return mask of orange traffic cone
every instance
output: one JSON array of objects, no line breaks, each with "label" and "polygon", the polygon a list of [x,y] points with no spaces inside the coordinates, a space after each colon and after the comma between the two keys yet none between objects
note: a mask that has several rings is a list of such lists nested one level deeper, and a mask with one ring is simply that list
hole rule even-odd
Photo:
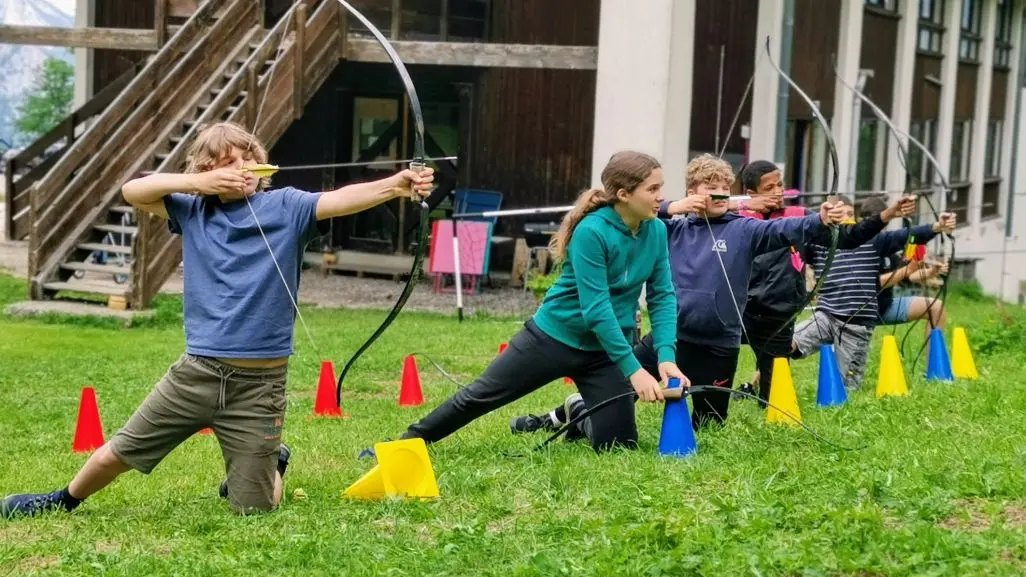
[{"label": "orange traffic cone", "polygon": [[564,377],[564,382],[565,386],[570,387],[574,386],[575,384],[572,378],[568,377]]},{"label": "orange traffic cone", "polygon": [[105,441],[96,398],[95,391],[92,387],[84,387],[81,392],[80,402],[73,444],[73,452],[80,453],[90,452],[102,446]]},{"label": "orange traffic cone", "polygon": [[336,382],[333,369],[333,365],[329,360],[322,363],[317,392],[315,401],[314,414],[317,416],[349,418],[344,413],[338,403],[336,396]]},{"label": "orange traffic cone", "polygon": [[213,434],[213,429],[209,427],[199,430],[199,434],[205,435],[209,435]]},{"label": "orange traffic cone", "polygon": [[409,355],[405,358],[402,375],[401,388],[399,399],[399,406],[420,406],[424,401],[417,366],[413,355]]},{"label": "orange traffic cone", "polygon": [[508,347],[508,343],[504,342],[500,344],[498,348],[498,354],[502,354]]}]

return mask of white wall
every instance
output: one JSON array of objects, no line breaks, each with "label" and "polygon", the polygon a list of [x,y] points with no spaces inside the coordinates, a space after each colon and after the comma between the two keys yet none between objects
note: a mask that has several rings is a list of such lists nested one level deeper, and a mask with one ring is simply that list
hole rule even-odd
[{"label": "white wall", "polygon": [[661,160],[666,180],[665,193],[668,198],[678,198],[684,195],[685,168],[688,161],[693,61],[695,0],[602,0],[601,4],[592,163],[592,187],[601,186],[601,173],[610,156],[619,150],[632,149],[650,154]]}]

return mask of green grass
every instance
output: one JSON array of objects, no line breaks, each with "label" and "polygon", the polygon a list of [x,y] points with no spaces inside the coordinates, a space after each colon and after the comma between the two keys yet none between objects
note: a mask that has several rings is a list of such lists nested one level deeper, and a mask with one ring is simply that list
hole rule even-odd
[{"label": "green grass", "polygon": [[[910,377],[911,397],[877,400],[873,395],[880,337],[891,329],[878,329],[865,386],[845,407],[826,410],[814,407],[818,359],[795,363],[794,376],[805,422],[826,437],[846,446],[869,445],[863,451],[843,452],[820,443],[801,430],[766,423],[751,402],[735,402],[727,428],[698,434],[699,453],[686,461],[657,456],[661,406],[638,405],[641,450],[596,456],[586,444],[557,443],[544,452],[530,452],[543,437],[511,437],[506,423],[513,415],[549,409],[570,391],[559,382],[478,421],[430,449],[442,496],[435,502],[347,502],[339,494],[373,465],[356,455],[379,439],[393,437],[453,392],[454,386],[419,361],[427,405],[411,409],[396,406],[403,355],[426,350],[462,379],[472,380],[520,325],[520,319],[476,318],[463,323],[438,315],[403,313],[347,377],[344,404],[351,420],[311,419],[321,355],[336,361],[338,369],[384,318],[384,311],[305,310],[320,355],[316,353],[297,324],[297,354],[291,366],[285,438],[295,450],[281,510],[269,515],[237,518],[215,492],[224,471],[216,438],[198,435],[187,441],[148,477],[130,472],[69,515],[0,521],[0,573],[147,575],[540,575],[1022,575],[1026,570],[1026,389],[1023,384],[1023,310],[1000,311],[992,301],[970,300],[971,291],[952,290],[951,320],[967,328],[982,376],[975,382],[923,383],[924,361]],[[179,300],[168,298],[148,326],[125,329],[64,319],[0,320],[0,436],[4,443],[0,493],[52,490],[68,482],[86,458],[70,451],[80,387],[95,386],[107,438],[122,424],[183,349]],[[24,298],[24,283],[0,275],[0,305]],[[747,379],[754,365],[746,348],[738,375]],[[292,497],[301,487],[307,498]]]}]

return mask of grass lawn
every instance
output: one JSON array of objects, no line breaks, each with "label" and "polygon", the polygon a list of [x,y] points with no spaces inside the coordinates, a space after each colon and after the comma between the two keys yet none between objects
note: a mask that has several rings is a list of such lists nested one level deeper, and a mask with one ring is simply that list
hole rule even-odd
[{"label": "grass lawn", "polygon": [[[974,382],[924,383],[924,360],[909,377],[911,397],[878,400],[873,396],[880,338],[892,330],[878,328],[865,387],[843,407],[827,410],[814,407],[818,357],[795,364],[793,371],[805,423],[845,446],[869,446],[849,453],[822,444],[800,429],[765,424],[763,414],[749,401],[735,401],[728,427],[698,434],[699,453],[686,460],[660,458],[657,452],[662,406],[638,405],[641,449],[598,456],[584,443],[555,443],[545,451],[531,453],[543,437],[512,437],[507,424],[510,416],[549,409],[571,390],[559,382],[486,417],[430,449],[442,497],[435,502],[347,502],[339,494],[374,464],[357,454],[377,440],[393,437],[455,390],[422,359],[419,363],[427,404],[401,409],[396,400],[404,354],[426,351],[468,383],[518,328],[522,319],[473,318],[462,323],[437,315],[403,313],[348,376],[343,401],[351,420],[311,419],[320,360],[328,357],[340,367],[384,318],[385,311],[308,310],[305,314],[320,353],[314,351],[298,324],[284,438],[294,449],[282,508],[274,514],[241,518],[233,515],[215,492],[224,471],[216,438],[195,435],[147,477],[131,472],[69,514],[0,521],[0,573],[147,575],[643,575],[1021,575],[1026,573],[1026,389],[1023,385],[1026,312],[1008,309],[1009,326],[994,302],[970,298],[952,289],[950,319],[967,328],[982,378]],[[183,349],[179,300],[164,299],[149,326],[124,329],[81,321],[0,319],[0,438],[4,443],[0,494],[62,487],[86,460],[70,450],[81,386],[95,386],[107,438],[118,429]],[[23,298],[24,282],[0,275],[0,305]],[[747,379],[754,364],[746,348],[738,375]]]}]

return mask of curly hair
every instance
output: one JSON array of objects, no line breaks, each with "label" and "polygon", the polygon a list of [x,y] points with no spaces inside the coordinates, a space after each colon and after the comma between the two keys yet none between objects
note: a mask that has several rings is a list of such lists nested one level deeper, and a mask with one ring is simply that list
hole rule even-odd
[{"label": "curly hair", "polygon": [[686,174],[686,185],[688,189],[692,189],[702,184],[709,184],[722,183],[730,187],[735,180],[732,168],[729,163],[709,153],[705,153],[692,159],[687,165]]}]

